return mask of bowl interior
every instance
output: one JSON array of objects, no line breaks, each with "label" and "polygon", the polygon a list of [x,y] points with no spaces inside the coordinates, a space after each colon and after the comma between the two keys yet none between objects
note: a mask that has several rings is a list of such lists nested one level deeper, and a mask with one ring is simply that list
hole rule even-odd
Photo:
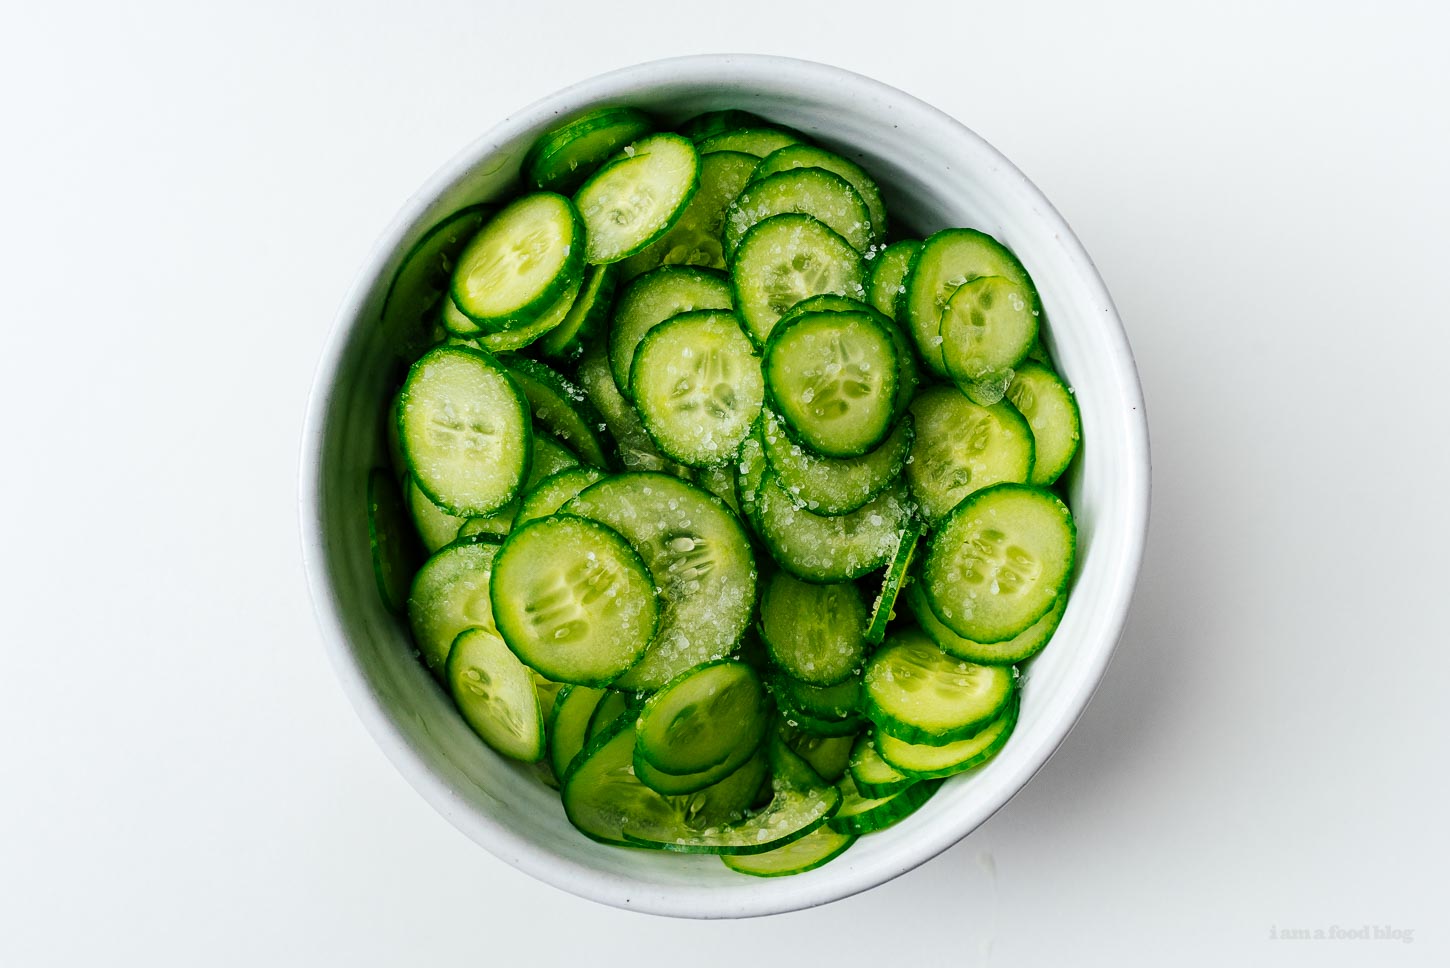
[{"label": "bowl interior", "polygon": [[[910,869],[969,833],[1016,792],[1047,759],[1082,712],[1117,641],[1141,554],[1148,489],[1146,426],[1131,356],[1107,292],[1075,238],[1039,192],[998,153],[953,120],[894,89],[833,68],[773,57],[698,57],[642,65],[579,84],[511,117],[470,148],[411,200],[382,240],[344,307],[318,376],[304,449],[303,528],[309,575],[335,665],[367,726],[406,776],[453,823],[503,859],[566,890],[622,907],[696,917],[742,916],[788,910],[847,896]],[[382,608],[371,571],[364,503],[366,471],[387,464],[380,428],[387,403],[401,376],[395,349],[378,325],[382,299],[400,257],[430,226],[459,207],[516,191],[520,158],[538,132],[589,107],[629,103],[673,122],[703,110],[737,106],[798,129],[862,164],[882,185],[892,219],[923,233],[950,226],[977,227],[1003,240],[1024,262],[1040,289],[1047,317],[1046,340],[1082,406],[1084,446],[1071,472],[1069,490],[1080,533],[1079,562],[1069,607],[1052,645],[1030,665],[1017,732],[999,757],[971,775],[954,778],[912,819],[862,840],[833,864],[795,877],[760,880],[735,875],[712,857],[668,855],[595,845],[569,827],[557,794],[541,785],[528,768],[501,759],[483,745],[456,714],[447,695],[418,662],[402,624]]]}]

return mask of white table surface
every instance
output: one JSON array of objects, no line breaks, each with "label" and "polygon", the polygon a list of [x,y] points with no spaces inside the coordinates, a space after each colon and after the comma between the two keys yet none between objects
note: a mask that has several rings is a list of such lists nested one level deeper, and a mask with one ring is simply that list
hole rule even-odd
[{"label": "white table surface", "polygon": [[[9,405],[1,487],[6,517],[0,564],[0,966],[631,964],[1208,965],[1450,964],[1447,814],[1450,552],[1446,384],[1450,126],[1443,4],[1328,4],[980,4],[592,3],[143,3],[9,5],[0,21],[3,329],[0,371]],[[1139,357],[1152,425],[1156,489],[1148,558],[1127,632],[1103,688],[1057,757],[1006,809],[945,856],[870,894],[806,913],[742,923],[679,923],[608,910],[531,881],[464,839],[419,799],[373,746],[332,679],[302,584],[294,497],[299,428],[314,362],[354,269],[404,198],[453,152],[507,112],[578,77],[653,57],[717,49],[793,54],[864,71],[939,105],[993,141],[1040,185],[1076,228],[1112,288]],[[1367,925],[1412,932],[1412,942],[1332,938]],[[1326,940],[1272,940],[1275,930],[1325,931]]]}]

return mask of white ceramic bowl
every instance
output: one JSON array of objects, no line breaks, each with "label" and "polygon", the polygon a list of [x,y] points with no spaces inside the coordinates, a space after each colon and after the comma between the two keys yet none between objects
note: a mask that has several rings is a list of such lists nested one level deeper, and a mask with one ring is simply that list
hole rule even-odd
[{"label": "white ceramic bowl", "polygon": [[[564,890],[618,907],[685,917],[745,917],[815,906],[870,888],[914,868],[966,836],[1019,791],[1056,749],[1080,716],[1105,670],[1124,622],[1142,553],[1148,516],[1150,476],[1146,420],[1131,350],[1108,293],[1086,252],[1044,196],[1004,157],[959,122],[916,99],[868,78],[819,64],[772,57],[719,55],[671,59],[631,67],[578,83],[508,117],[461,153],[409,200],[377,243],[341,308],[317,372],[302,446],[300,500],[305,563],[326,646],[343,686],[372,735],[415,788],[460,830],[508,863]],[[1069,607],[1051,645],[1029,668],[1018,727],[1002,753],[982,769],[952,780],[916,815],[888,830],[863,838],[837,861],[799,876],[761,880],[729,872],[716,858],[620,849],[592,843],[569,827],[556,793],[486,748],[455,713],[449,699],[414,657],[403,627],[382,608],[371,571],[364,503],[366,471],[386,461],[379,451],[379,416],[396,377],[377,325],[381,299],[401,254],[442,216],[471,203],[515,190],[521,156],[538,134],[563,119],[601,104],[632,104],[675,122],[703,110],[737,106],[796,129],[862,163],[881,183],[894,222],[924,234],[948,226],[975,226],[1008,243],[1035,277],[1049,321],[1047,339],[1082,408],[1084,445],[1068,488],[1079,529],[1079,562]]]}]

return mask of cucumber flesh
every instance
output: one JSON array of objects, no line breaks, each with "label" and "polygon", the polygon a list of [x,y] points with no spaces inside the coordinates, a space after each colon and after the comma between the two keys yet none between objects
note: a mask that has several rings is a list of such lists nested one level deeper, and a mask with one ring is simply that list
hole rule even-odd
[{"label": "cucumber flesh", "polygon": [[763,853],[751,855],[725,855],[721,858],[725,866],[740,873],[761,877],[773,877],[802,873],[822,866],[844,853],[857,839],[854,835],[842,834],[825,825],[793,843]]},{"label": "cucumber flesh", "polygon": [[536,486],[529,490],[521,503],[513,524],[519,526],[533,520],[552,515],[584,489],[602,479],[606,474],[595,467],[580,466],[561,470],[545,478]]},{"label": "cucumber flesh", "polygon": [[688,267],[663,267],[637,279],[629,285],[620,298],[609,340],[609,362],[616,386],[621,394],[632,400],[630,381],[634,358],[640,344],[651,330],[665,321],[683,313],[706,310],[729,311],[733,306],[732,294],[724,277],[714,272]]},{"label": "cucumber flesh", "polygon": [[491,747],[502,755],[527,762],[537,762],[545,753],[544,721],[534,677],[494,631],[472,627],[460,633],[452,645],[447,659],[446,678],[455,703],[465,721]]},{"label": "cucumber flesh", "polygon": [[921,250],[922,242],[914,240],[903,240],[892,244],[877,252],[872,260],[868,299],[871,305],[880,312],[894,320],[898,319],[896,308],[905,290],[905,279],[915,255]]},{"label": "cucumber flesh", "polygon": [[810,216],[827,225],[859,253],[867,251],[875,238],[869,210],[865,202],[847,180],[829,171],[818,168],[794,168],[755,178],[742,190],[726,214],[722,242],[727,255],[735,251],[744,235],[755,225],[775,215],[793,213]]},{"label": "cucumber flesh", "polygon": [[919,779],[942,778],[960,773],[980,765],[995,756],[1008,740],[1017,722],[1019,699],[1015,693],[1004,710],[989,724],[973,736],[944,745],[912,744],[883,733],[876,738],[882,760],[888,767],[898,770],[903,775]]},{"label": "cucumber flesh", "polygon": [[607,691],[601,688],[577,685],[565,685],[558,696],[548,723],[547,732],[550,764],[556,777],[562,782],[566,779],[569,771],[579,753],[583,750],[588,736],[588,726],[594,711]]},{"label": "cucumber flesh", "polygon": [[625,278],[632,278],[662,265],[683,265],[721,270],[727,268],[720,235],[727,211],[745,186],[759,161],[754,156],[732,151],[721,151],[702,156],[699,188],[676,223],[660,238],[643,251],[619,264]]},{"label": "cucumber flesh", "polygon": [[374,572],[379,594],[386,608],[395,613],[405,613],[410,581],[423,557],[410,523],[403,497],[392,475],[386,471],[375,469],[369,473],[367,496],[369,539]]},{"label": "cucumber flesh", "polygon": [[647,700],[638,719],[637,754],[659,771],[680,776],[720,768],[731,773],[753,753],[765,735],[768,719],[765,691],[754,669],[744,663],[726,660],[697,667],[674,680]]},{"label": "cucumber flesh", "polygon": [[894,554],[902,531],[911,517],[911,507],[901,486],[891,486],[862,507],[847,514],[832,516],[817,515],[797,507],[772,473],[766,473],[755,500],[755,520],[765,542],[781,566],[795,576],[806,581],[821,583],[851,581],[885,564]]},{"label": "cucumber flesh", "polygon": [[999,276],[982,276],[959,286],[948,300],[940,321],[943,359],[949,373],[959,386],[983,388],[987,386],[1001,387],[994,399],[981,399],[981,392],[972,395],[978,402],[993,403],[1000,399],[1012,377],[1013,368],[1022,361],[1036,338],[1037,317],[1031,306],[1032,293],[1022,284]]},{"label": "cucumber flesh", "polygon": [[1015,687],[1015,673],[1010,667],[977,665],[946,654],[920,629],[909,629],[890,639],[868,664],[864,675],[866,713],[880,732],[910,742],[941,744],[972,736],[995,718],[1005,706]]},{"label": "cucumber flesh", "polygon": [[566,193],[574,190],[605,161],[620,149],[649,132],[654,124],[640,111],[626,107],[611,107],[592,111],[550,131],[540,138],[525,157],[522,167],[529,182],[539,189]]},{"label": "cucumber flesh", "polygon": [[444,548],[428,560],[414,578],[408,602],[409,620],[414,639],[426,664],[435,671],[442,671],[454,640],[467,628],[477,627],[496,632],[490,595],[490,581],[498,544],[491,542],[456,542]]},{"label": "cucumber flesh", "polygon": [[956,388],[938,385],[919,393],[911,407],[915,420],[915,435],[905,476],[927,522],[938,522],[974,491],[1002,482],[1025,482],[1031,475],[1034,462],[1034,444],[1030,426],[1008,401],[985,407],[975,404]]},{"label": "cucumber flesh", "polygon": [[887,225],[886,209],[878,186],[866,171],[848,159],[816,147],[802,144],[783,147],[761,160],[753,175],[753,181],[777,172],[801,168],[822,169],[840,177],[850,184],[865,204],[869,217],[873,238],[880,238],[886,235]]},{"label": "cucumber flesh", "polygon": [[866,641],[877,646],[884,640],[888,624],[896,616],[895,605],[904,586],[909,580],[908,574],[922,530],[919,522],[911,521],[902,531],[896,551],[883,579],[882,587],[874,603],[866,633]]},{"label": "cucumber flesh", "polygon": [[1060,596],[1044,616],[1022,633],[1004,641],[992,643],[981,643],[960,636],[940,621],[930,607],[920,584],[913,584],[908,592],[908,604],[919,625],[945,652],[967,661],[983,664],[1012,664],[1021,663],[1043,649],[1051,639],[1061,621],[1067,602],[1067,595]]},{"label": "cucumber flesh", "polygon": [[788,145],[801,143],[801,139],[792,133],[778,129],[765,127],[749,127],[717,133],[700,141],[699,148],[702,155],[720,151],[741,152],[758,158],[762,158]]},{"label": "cucumber flesh", "polygon": [[761,632],[772,660],[785,672],[803,682],[826,686],[844,681],[858,668],[865,653],[866,606],[855,586],[849,583],[817,584],[804,582],[785,572],[776,572],[766,585],[760,604]]},{"label": "cucumber flesh", "polygon": [[487,220],[488,212],[484,206],[470,206],[443,219],[423,236],[407,253],[393,276],[380,313],[382,331],[387,342],[414,356],[426,345],[427,327],[431,310],[448,290],[450,278],[458,255]]},{"label": "cucumber flesh", "polygon": [[1056,373],[1039,363],[1027,362],[1018,366],[1006,395],[1031,427],[1035,446],[1035,460],[1028,483],[1038,486],[1049,486],[1056,482],[1077,452],[1081,431],[1081,420],[1075,396]]},{"label": "cucumber flesh", "polygon": [[870,798],[862,796],[856,788],[852,777],[848,775],[837,784],[842,796],[841,807],[829,823],[830,828],[840,833],[854,836],[884,829],[911,815],[933,796],[939,787],[939,781],[919,781],[884,798]]},{"label": "cucumber flesh", "polygon": [[766,455],[780,485],[789,492],[796,502],[812,512],[824,515],[844,514],[858,509],[899,478],[914,440],[914,423],[910,415],[897,422],[884,441],[874,449],[859,457],[838,459],[820,456],[790,439],[774,414],[768,408],[762,412],[761,437]]},{"label": "cucumber flesh", "polygon": [[854,741],[848,769],[859,794],[866,798],[886,798],[905,789],[916,781],[916,777],[902,773],[884,759],[879,752],[876,736],[871,733],[864,733]]},{"label": "cucumber flesh", "polygon": [[567,197],[542,191],[516,200],[492,218],[460,254],[449,288],[454,306],[480,327],[489,332],[518,329],[532,323],[580,278],[583,265],[584,225]]},{"label": "cucumber flesh", "polygon": [[691,141],[674,134],[656,134],[631,143],[585,182],[574,197],[584,226],[587,261],[593,264],[618,262],[643,250],[662,235],[677,221],[699,184],[699,157]]},{"label": "cucumber flesh", "polygon": [[843,238],[825,224],[807,215],[780,214],[756,223],[744,235],[734,253],[730,274],[736,306],[757,346],[764,346],[779,318],[806,298],[826,294],[859,297],[864,295],[862,265],[859,253]]}]

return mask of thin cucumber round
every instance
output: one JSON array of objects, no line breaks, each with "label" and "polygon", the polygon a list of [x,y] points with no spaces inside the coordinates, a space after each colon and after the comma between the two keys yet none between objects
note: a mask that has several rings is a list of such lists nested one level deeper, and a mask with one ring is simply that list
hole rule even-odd
[{"label": "thin cucumber round", "polygon": [[548,476],[527,492],[521,503],[513,524],[518,527],[535,519],[546,517],[553,514],[584,489],[602,479],[606,474],[595,467],[579,466],[562,470]]},{"label": "thin cucumber round", "polygon": [[895,344],[898,368],[898,389],[894,411],[894,419],[899,420],[908,410],[919,382],[919,367],[911,340],[893,320],[867,303],[855,298],[828,294],[808,298],[798,303],[781,318],[783,322],[796,315],[808,312],[864,312],[872,315],[880,326],[889,332]]},{"label": "thin cucumber round", "polygon": [[1029,305],[1034,314],[1040,314],[1040,303],[1029,276],[1015,256],[999,242],[987,234],[972,229],[947,229],[929,237],[913,260],[905,282],[904,317],[916,342],[923,361],[932,372],[943,377],[951,377],[943,356],[942,315],[952,294],[962,285],[981,276],[1000,276],[1019,284],[1030,294]]},{"label": "thin cucumber round", "polygon": [[718,498],[678,479],[661,474],[629,473],[603,479],[564,506],[566,511],[597,520],[622,534],[644,559],[663,603],[660,627],[643,660],[617,681],[618,687],[645,690],[657,689],[693,666],[727,656],[748,625],[755,606],[755,563],[750,544],[737,518]]},{"label": "thin cucumber round", "polygon": [[778,320],[795,305],[812,296],[831,294],[858,297],[864,294],[861,255],[847,241],[823,223],[805,214],[779,214],[757,223],[747,231],[735,250],[730,272],[737,310],[745,321],[749,335],[760,346],[764,346]]},{"label": "thin cucumber round", "polygon": [[1014,368],[1023,360],[1036,337],[1038,316],[1031,307],[1032,293],[1021,283],[999,276],[981,276],[959,286],[948,300],[940,321],[943,360],[950,375],[961,386],[1000,385],[1004,391]]},{"label": "thin cucumber round", "polygon": [[835,784],[847,770],[856,739],[850,736],[826,737],[812,735],[790,727],[782,727],[782,737],[791,750],[807,762],[824,782]]},{"label": "thin cucumber round", "polygon": [[820,686],[805,682],[778,671],[771,679],[772,690],[783,710],[821,721],[840,722],[855,719],[862,706],[862,670],[858,665],[843,681],[827,686]]},{"label": "thin cucumber round", "polygon": [[724,131],[703,139],[699,144],[699,149],[702,154],[724,151],[738,152],[762,158],[788,145],[801,143],[801,138],[790,132],[780,129],[761,126]]},{"label": "thin cucumber round", "polygon": [[430,229],[404,256],[393,276],[380,313],[382,331],[387,342],[414,356],[422,349],[426,335],[430,311],[448,289],[457,256],[488,219],[488,209],[477,204],[452,214]]},{"label": "thin cucumber round", "polygon": [[695,477],[696,484],[722,500],[737,516],[741,513],[738,495],[735,488],[736,461],[738,460],[738,448],[736,453],[731,455],[731,459],[725,463],[710,467],[697,469]]},{"label": "thin cucumber round", "polygon": [[1074,564],[1076,532],[1072,514],[1061,500],[1049,491],[1021,484],[999,484],[973,494],[957,507],[930,539],[922,571],[922,584],[930,607],[941,622],[961,636],[982,643],[1002,642],[1020,635],[1042,618],[1064,592]]},{"label": "thin cucumber round", "polygon": [[766,584],[760,602],[761,632],[772,660],[789,675],[804,682],[826,687],[844,681],[858,668],[865,653],[866,606],[857,588],[851,583],[817,584],[804,582],[785,572],[776,572]]},{"label": "thin cucumber round", "polygon": [[755,428],[742,444],[736,467],[736,491],[743,517],[758,529],[758,508],[760,496],[769,466],[764,450],[760,425]]},{"label": "thin cucumber round", "polygon": [[466,541],[449,545],[430,558],[414,577],[408,601],[409,621],[414,640],[427,666],[438,673],[443,669],[453,642],[463,630],[474,627],[495,630],[490,594],[490,579],[499,544],[489,541]]},{"label": "thin cucumber round", "polygon": [[1026,420],[1032,431],[1035,444],[1035,460],[1028,483],[1038,486],[1049,486],[1056,482],[1077,452],[1081,433],[1081,419],[1075,396],[1056,373],[1037,362],[1026,362],[1017,366],[1012,382],[1006,392],[1007,397]]},{"label": "thin cucumber round", "polygon": [[759,877],[772,877],[798,874],[821,867],[846,851],[857,840],[854,835],[842,834],[825,825],[793,843],[763,853],[752,855],[725,855],[721,858],[726,867],[737,872]]},{"label": "thin cucumber round", "polygon": [[581,833],[598,842],[630,846],[625,837],[625,829],[634,825],[686,830],[676,807],[669,799],[646,786],[636,776],[633,764],[635,745],[635,726],[631,720],[619,720],[610,729],[588,741],[563,780],[562,799],[567,818]]},{"label": "thin cucumber round", "polygon": [[623,718],[633,721],[637,717],[638,704],[637,699],[631,693],[614,689],[608,689],[595,707],[590,717],[585,734],[586,742],[603,733]]},{"label": "thin cucumber round", "polygon": [[582,389],[546,365],[526,357],[511,354],[498,357],[528,401],[535,421],[539,428],[550,432],[586,462],[601,469],[609,467],[608,444],[599,428],[602,420]]},{"label": "thin cucumber round", "polygon": [[831,228],[859,253],[867,251],[874,237],[869,209],[860,195],[845,178],[820,168],[794,168],[755,178],[742,190],[730,207],[725,217],[722,244],[727,255],[734,253],[745,234],[755,225],[775,215],[795,213],[814,217]]},{"label": "thin cucumber round", "polygon": [[516,496],[527,475],[531,449],[531,422],[526,401],[498,362],[484,353],[453,346],[441,346],[428,351],[411,369],[403,388],[400,412],[400,438],[408,467],[418,487],[436,504],[454,515],[479,515],[495,510]]},{"label": "thin cucumber round", "polygon": [[[534,434],[532,456],[528,478],[521,489],[520,494],[527,494],[545,478],[559,472],[580,466],[578,458],[564,446],[546,434]],[[503,539],[517,522],[517,514],[522,500],[516,498],[499,509],[486,515],[471,517],[464,520],[457,530],[457,537],[473,535],[490,535]]]},{"label": "thin cucumber round", "polygon": [[887,229],[886,211],[879,187],[865,170],[842,156],[809,145],[799,144],[784,147],[761,159],[751,180],[761,179],[777,172],[803,168],[821,169],[832,173],[847,181],[864,202],[869,216],[871,233],[874,238],[884,237]]},{"label": "thin cucumber round", "polygon": [[875,736],[865,732],[854,741],[848,768],[858,793],[864,798],[887,798],[915,783],[917,778],[901,772],[882,758]]},{"label": "thin cucumber round", "polygon": [[937,523],[971,493],[1000,482],[1026,482],[1034,466],[1034,444],[1030,426],[1009,402],[1000,402],[987,408],[974,403],[954,387],[937,385],[918,394],[911,407],[915,420],[915,436],[905,476],[926,520]]},{"label": "thin cucumber round", "polygon": [[878,322],[875,313],[816,312],[790,316],[774,328],[765,347],[763,366],[768,399],[794,436],[819,455],[837,458],[859,457],[881,444],[892,426],[899,387],[899,372],[896,347],[889,330]]},{"label": "thin cucumber round", "polygon": [[570,359],[582,352],[584,343],[592,339],[606,328],[620,274],[617,268],[611,265],[593,265],[585,269],[579,289],[563,319],[539,339],[540,353],[549,357]]},{"label": "thin cucumber round", "polygon": [[375,469],[369,472],[367,490],[368,527],[371,558],[379,595],[388,610],[400,614],[405,612],[411,579],[422,559],[421,550],[413,533],[404,499],[392,475],[386,471]]},{"label": "thin cucumber round", "polygon": [[829,738],[846,737],[853,738],[869,725],[861,716],[855,714],[842,718],[822,718],[797,710],[781,710],[788,725],[802,732],[816,737]]},{"label": "thin cucumber round", "polygon": [[580,279],[583,266],[584,225],[571,202],[560,194],[542,192],[522,197],[501,211],[475,236],[460,255],[449,287],[454,306],[486,331],[516,330],[534,322]]},{"label": "thin cucumber round", "polygon": [[638,278],[629,285],[620,297],[609,338],[609,360],[616,387],[627,398],[631,396],[630,379],[634,357],[638,347],[650,330],[667,320],[683,313],[706,310],[729,311],[733,306],[733,298],[727,281],[723,276],[713,271],[687,267],[662,267]]},{"label": "thin cucumber round", "polygon": [[538,140],[525,157],[522,167],[528,181],[538,189],[564,193],[573,191],[606,160],[623,147],[649,132],[653,127],[651,120],[640,111],[627,107],[610,107],[595,110],[551,130]]},{"label": "thin cucumber round", "polygon": [[546,308],[533,320],[517,328],[481,333],[473,338],[477,347],[491,353],[499,353],[517,351],[544,338],[558,329],[571,312],[581,288],[582,280],[582,275],[567,286],[557,300]]},{"label": "thin cucumber round", "polygon": [[557,697],[546,731],[548,740],[550,764],[556,777],[562,782],[567,778],[570,768],[586,744],[588,726],[593,713],[607,691],[601,688],[566,684]]},{"label": "thin cucumber round", "polygon": [[767,546],[780,565],[798,578],[819,583],[851,581],[885,564],[894,553],[912,512],[903,489],[893,485],[859,509],[843,515],[821,516],[797,507],[772,473],[766,473],[755,503],[755,521]]},{"label": "thin cucumber round", "polygon": [[450,648],[446,666],[446,678],[455,703],[464,719],[479,737],[500,754],[526,762],[536,762],[543,757],[545,750],[544,720],[533,676],[495,632],[473,627],[460,633]]},{"label": "thin cucumber round", "polygon": [[574,198],[585,227],[586,257],[591,264],[614,263],[638,253],[662,236],[680,216],[699,185],[699,157],[691,141],[674,134],[655,134],[628,145],[580,187]]},{"label": "thin cucumber round", "polygon": [[718,466],[734,459],[758,418],[765,391],[759,357],[733,314],[717,310],[680,314],[651,329],[638,346],[632,368],[631,391],[643,425],[660,451],[675,460],[692,467]]},{"label": "thin cucumber round", "polygon": [[676,130],[682,135],[697,143],[714,136],[737,129],[765,127],[769,124],[761,117],[752,113],[736,109],[724,109],[705,112],[694,116],[680,123]]},{"label": "thin cucumber round", "polygon": [[894,637],[872,657],[865,671],[865,711],[880,733],[914,743],[943,744],[972,736],[993,720],[1006,705],[1016,685],[1012,668],[973,664],[946,654],[920,629],[908,629]]},{"label": "thin cucumber round", "polygon": [[533,670],[528,670],[534,682],[544,723],[547,724],[552,715],[552,711],[559,694],[567,684],[553,681],[539,674]]},{"label": "thin cucumber round", "polygon": [[901,297],[905,292],[905,280],[913,259],[923,246],[918,240],[904,240],[896,242],[877,252],[871,262],[870,282],[868,288],[868,300],[875,309],[894,320],[898,319],[896,309]]},{"label": "thin cucumber round", "polygon": [[1015,664],[1023,662],[1043,649],[1051,639],[1061,621],[1066,606],[1067,595],[1060,596],[1046,614],[1026,630],[1014,637],[1001,642],[981,643],[962,637],[941,622],[932,610],[920,585],[914,583],[908,592],[908,604],[922,629],[947,653],[967,661],[985,664]]},{"label": "thin cucumber round", "polygon": [[939,781],[920,781],[884,798],[868,798],[861,795],[850,776],[846,776],[837,785],[842,794],[841,807],[829,822],[830,828],[842,834],[855,836],[884,829],[911,815],[933,796],[939,787]]},{"label": "thin cucumber round", "polygon": [[453,515],[434,504],[418,487],[410,475],[405,480],[405,492],[411,519],[417,534],[427,552],[431,554],[456,540],[463,524],[469,519],[464,516]]},{"label": "thin cucumber round", "polygon": [[873,450],[859,457],[838,459],[820,456],[790,439],[773,413],[767,409],[762,412],[761,432],[766,456],[780,484],[797,502],[812,512],[824,515],[844,514],[858,509],[899,478],[914,440],[914,425],[910,415],[897,422],[884,441]]},{"label": "thin cucumber round", "polygon": [[619,462],[626,471],[648,471],[669,473],[678,476],[686,476],[691,472],[660,454],[644,429],[633,406],[620,395],[604,347],[597,345],[584,352],[577,373],[579,383],[598,410],[608,431],[617,445]]},{"label": "thin cucumber round", "polygon": [[768,706],[765,691],[753,667],[737,661],[724,660],[703,665],[676,678],[648,699],[640,712],[637,730],[637,756],[659,771],[679,776],[720,768],[730,773],[754,752],[765,735],[768,722]]},{"label": "thin cucumber round", "polygon": [[917,779],[944,778],[975,768],[995,756],[1006,743],[1014,729],[1018,718],[1019,698],[1015,692],[1003,711],[989,724],[971,737],[942,745],[912,744],[883,733],[876,737],[882,761],[902,774]]},{"label": "thin cucumber round", "polygon": [[491,588],[496,623],[507,644],[530,666],[553,680],[597,686],[612,681],[640,659],[658,627],[659,611],[652,581],[643,562],[623,537],[597,522],[562,514],[529,523],[509,534],[494,564]]},{"label": "thin cucumber round", "polygon": [[749,179],[758,162],[755,157],[738,152],[720,151],[702,156],[699,188],[676,223],[661,237],[644,250],[619,264],[625,278],[631,278],[662,265],[683,265],[724,270],[726,264],[721,235],[727,211]]},{"label": "thin cucumber round", "polygon": [[876,646],[884,641],[888,624],[896,615],[895,606],[901,591],[909,579],[908,575],[922,531],[921,523],[912,520],[902,531],[896,551],[883,579],[882,587],[874,603],[866,632],[866,641]]}]

